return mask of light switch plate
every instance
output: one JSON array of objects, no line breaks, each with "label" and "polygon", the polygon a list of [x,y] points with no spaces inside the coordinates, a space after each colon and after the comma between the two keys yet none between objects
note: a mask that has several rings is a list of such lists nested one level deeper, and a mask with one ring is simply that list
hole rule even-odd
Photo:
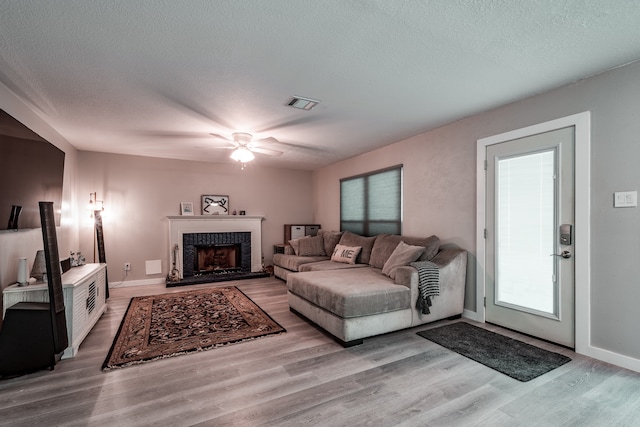
[{"label": "light switch plate", "polygon": [[614,207],[618,208],[625,207],[637,207],[637,191],[626,191],[624,192],[614,192]]}]

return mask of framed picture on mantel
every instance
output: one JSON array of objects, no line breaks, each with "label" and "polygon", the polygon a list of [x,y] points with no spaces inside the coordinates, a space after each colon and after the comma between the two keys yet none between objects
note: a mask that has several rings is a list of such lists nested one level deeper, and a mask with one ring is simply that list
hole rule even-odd
[{"label": "framed picture on mantel", "polygon": [[202,195],[202,215],[229,215],[229,197],[225,195]]},{"label": "framed picture on mantel", "polygon": [[193,203],[191,202],[181,202],[181,215],[191,216],[194,215],[193,207]]}]

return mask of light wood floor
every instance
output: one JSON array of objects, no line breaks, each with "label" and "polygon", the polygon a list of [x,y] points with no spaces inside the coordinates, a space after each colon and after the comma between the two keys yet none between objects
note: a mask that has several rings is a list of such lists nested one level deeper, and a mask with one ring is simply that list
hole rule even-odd
[{"label": "light wood floor", "polygon": [[[0,424],[15,426],[75,425],[80,426],[189,426],[193,425],[284,426],[314,425],[331,426],[364,425],[373,426],[412,425],[551,426],[640,426],[640,374],[578,355],[569,350],[505,331],[500,332],[570,356],[571,362],[530,382],[522,383],[441,347],[416,335],[417,331],[442,324],[429,325],[368,339],[360,346],[344,349],[320,331],[289,311],[284,283],[278,279],[267,278],[217,284],[221,286],[236,285],[287,329],[287,333],[206,351],[105,372],[101,368],[129,301],[134,296],[183,291],[187,288],[166,288],[162,285],[112,289],[108,309],[84,342],[75,358],[62,361],[52,370],[0,381]],[[196,285],[188,289],[214,285]]]}]

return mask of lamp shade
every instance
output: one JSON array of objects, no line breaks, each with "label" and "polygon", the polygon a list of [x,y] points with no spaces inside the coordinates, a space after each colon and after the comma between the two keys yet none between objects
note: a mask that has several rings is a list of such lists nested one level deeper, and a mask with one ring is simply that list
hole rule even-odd
[{"label": "lamp shade", "polygon": [[33,266],[31,272],[30,276],[34,278],[39,282],[43,282],[43,276],[46,272],[46,266],[44,250],[38,250],[36,254]]}]

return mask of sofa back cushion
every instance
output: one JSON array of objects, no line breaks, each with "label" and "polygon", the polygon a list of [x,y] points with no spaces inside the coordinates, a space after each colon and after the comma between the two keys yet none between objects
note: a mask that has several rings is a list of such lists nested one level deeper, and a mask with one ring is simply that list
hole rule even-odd
[{"label": "sofa back cushion", "polygon": [[398,267],[409,265],[412,262],[416,261],[425,251],[425,247],[409,245],[401,241],[400,241],[382,268],[382,273],[395,280],[395,274]]},{"label": "sofa back cushion", "polygon": [[344,232],[332,231],[326,231],[321,229],[318,231],[318,235],[323,237],[325,254],[331,256],[336,246],[340,240]]},{"label": "sofa back cushion", "polygon": [[325,256],[326,254],[324,246],[324,240],[322,236],[315,236],[311,237],[305,238],[300,239],[299,244],[299,249],[297,255],[302,256]]},{"label": "sofa back cushion", "polygon": [[356,262],[360,263],[369,264],[372,249],[375,242],[377,236],[367,237],[362,236],[345,230],[339,242],[340,245],[351,246],[359,246],[362,248],[359,256]]},{"label": "sofa back cushion", "polygon": [[340,244],[337,244],[331,257],[331,261],[349,264],[355,264],[357,258],[361,251],[362,247],[360,246],[348,246]]},{"label": "sofa back cushion", "polygon": [[401,240],[401,235],[379,234],[372,249],[372,251],[369,263],[372,267],[378,268],[382,268]]},{"label": "sofa back cushion", "polygon": [[417,261],[428,261],[435,257],[439,250],[440,246],[440,241],[438,236],[434,235],[424,238],[406,237],[402,236],[402,241],[410,245],[421,246],[425,246],[425,251],[423,255]]},{"label": "sofa back cushion", "polygon": [[377,237],[373,246],[369,263],[373,267],[378,268],[382,268],[400,242],[404,242],[409,245],[416,246],[424,246],[425,250],[418,260],[423,261],[432,259],[438,252],[440,244],[439,238],[435,235],[425,238],[419,238],[396,235],[384,234],[377,235]]},{"label": "sofa back cushion", "polygon": [[303,239],[307,239],[311,237],[309,236],[304,236],[304,237],[296,239],[293,239],[288,242],[290,246],[291,246],[293,250],[295,255],[299,255],[300,247],[300,243]]}]

